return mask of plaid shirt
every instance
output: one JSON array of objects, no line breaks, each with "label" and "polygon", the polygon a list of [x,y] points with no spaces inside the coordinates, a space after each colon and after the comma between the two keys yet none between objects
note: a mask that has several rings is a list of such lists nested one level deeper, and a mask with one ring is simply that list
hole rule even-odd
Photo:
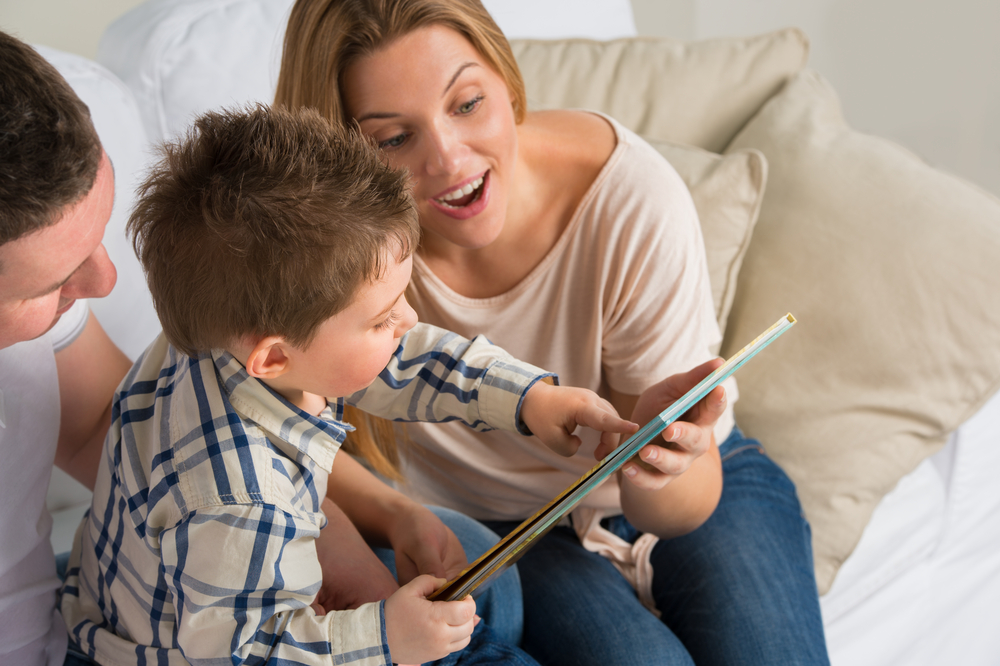
[{"label": "plaid shirt", "polygon": [[[78,531],[60,604],[68,629],[85,652],[103,664],[390,664],[382,601],[318,616],[309,608],[323,581],[314,542],[326,520],[320,509],[334,457],[351,426],[342,422],[343,400],[331,403],[319,418],[300,411],[247,373],[238,361],[224,351],[191,358],[180,354],[160,336],[135,365],[119,389],[91,508]],[[420,323],[405,336],[390,363],[371,386],[346,400],[367,411],[393,420],[462,421],[476,429],[518,429],[520,403],[529,386],[548,373],[517,361],[481,337],[472,340]]]}]

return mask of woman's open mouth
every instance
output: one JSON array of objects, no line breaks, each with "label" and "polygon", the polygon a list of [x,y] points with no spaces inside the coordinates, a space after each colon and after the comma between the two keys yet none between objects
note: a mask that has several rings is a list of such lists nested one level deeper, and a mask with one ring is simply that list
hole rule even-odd
[{"label": "woman's open mouth", "polygon": [[455,190],[435,200],[439,203],[449,208],[463,208],[479,198],[482,193],[482,187],[484,183],[484,175],[480,177],[462,187]]},{"label": "woman's open mouth", "polygon": [[490,172],[486,171],[481,175],[470,180],[461,187],[457,187],[441,196],[430,198],[431,204],[438,210],[451,217],[458,219],[467,219],[477,215],[485,209],[489,201],[490,183]]}]

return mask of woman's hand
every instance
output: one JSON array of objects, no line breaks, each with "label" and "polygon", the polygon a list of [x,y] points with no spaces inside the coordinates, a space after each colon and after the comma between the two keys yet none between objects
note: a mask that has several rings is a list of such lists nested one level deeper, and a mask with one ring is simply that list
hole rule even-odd
[{"label": "woman's hand", "polygon": [[[634,485],[645,490],[655,490],[661,488],[688,470],[694,461],[709,450],[713,442],[713,429],[726,407],[725,391],[721,386],[716,388],[678,420],[666,428],[661,435],[662,442],[648,444],[641,449],[636,457],[622,468],[623,475]],[[723,364],[723,359],[713,359],[685,373],[674,375],[650,387],[639,396],[632,413],[632,419],[639,423],[647,423],[684,395],[706,376]],[[594,453],[599,461],[614,449],[602,443]]]},{"label": "woman's hand", "polygon": [[539,380],[528,390],[521,405],[521,420],[544,444],[557,453],[567,457],[575,454],[581,443],[580,438],[573,434],[577,426],[586,426],[601,432],[601,446],[610,451],[618,445],[620,434],[631,434],[638,429],[639,425],[620,418],[614,406],[590,390],[579,388],[555,386]]},{"label": "woman's hand", "polygon": [[[629,481],[620,484],[622,509],[629,521],[640,531],[653,533],[665,539],[691,532],[708,519],[718,502],[722,488],[721,462],[712,431],[726,407],[725,390],[718,386],[683,416],[664,430],[661,440],[645,445],[634,459],[622,467],[622,476]],[[611,401],[623,413],[630,413],[637,422],[646,423],[654,418],[722,364],[722,359],[713,359],[688,372],[674,375],[649,388],[638,397],[612,392]],[[594,453],[599,459],[612,450],[603,444]]]},{"label": "woman's hand", "polygon": [[405,584],[419,575],[426,574],[449,580],[458,575],[468,564],[466,555],[457,537],[436,515],[424,506],[411,501],[406,509],[395,512],[386,532],[394,552],[399,584]]}]

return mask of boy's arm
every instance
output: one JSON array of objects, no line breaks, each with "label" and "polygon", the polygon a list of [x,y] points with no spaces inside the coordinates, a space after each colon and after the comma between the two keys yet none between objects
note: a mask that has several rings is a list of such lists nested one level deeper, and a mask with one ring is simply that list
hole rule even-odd
[{"label": "boy's arm", "polygon": [[391,420],[437,422],[460,420],[476,430],[504,429],[530,434],[520,421],[520,407],[525,394],[537,381],[547,378],[556,378],[554,374],[517,360],[482,336],[470,340],[431,325],[419,323],[401,339],[400,345],[390,362],[372,385],[348,398],[348,402],[368,412]]},{"label": "boy's arm", "polygon": [[418,324],[403,337],[391,361],[372,385],[350,397],[347,402],[376,415],[400,421],[440,422],[459,419],[476,430],[502,429],[537,435],[545,445],[563,455],[572,455],[581,444],[574,432],[579,425],[602,431],[602,443],[616,444],[620,433],[633,433],[639,426],[620,418],[612,405],[587,389],[556,386],[556,375],[514,358],[482,336],[469,340],[458,335],[426,324]]},{"label": "boy's arm", "polygon": [[131,362],[110,339],[95,317],[91,313],[83,331],[70,345],[55,354],[60,394],[60,427],[55,464],[88,488],[93,489],[105,437],[110,426],[112,402],[114,391],[131,366]]},{"label": "boy's arm", "polygon": [[194,665],[218,663],[221,656],[239,661],[327,665],[344,661],[343,656],[361,657],[351,664],[384,666],[390,661],[385,629],[384,602],[366,603],[353,610],[337,611],[318,617],[310,606],[320,587],[321,573],[314,542],[320,531],[313,522],[267,504],[212,507],[197,510],[177,526],[163,532],[160,539],[163,566],[175,606],[178,643],[186,659]]}]

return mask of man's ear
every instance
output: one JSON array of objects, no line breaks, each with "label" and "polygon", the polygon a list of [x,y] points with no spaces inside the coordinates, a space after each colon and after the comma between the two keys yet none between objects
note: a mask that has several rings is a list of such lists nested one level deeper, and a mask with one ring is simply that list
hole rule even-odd
[{"label": "man's ear", "polygon": [[260,379],[273,379],[283,374],[289,369],[290,359],[287,351],[289,346],[284,338],[280,336],[268,336],[258,341],[249,354],[245,365],[248,375]]}]

